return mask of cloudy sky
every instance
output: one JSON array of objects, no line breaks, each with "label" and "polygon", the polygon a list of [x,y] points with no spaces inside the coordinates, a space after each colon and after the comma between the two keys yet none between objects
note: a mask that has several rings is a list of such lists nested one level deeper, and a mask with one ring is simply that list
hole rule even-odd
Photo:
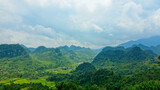
[{"label": "cloudy sky", "polygon": [[150,36],[160,35],[160,0],[0,0],[0,44],[7,43],[18,43],[23,44],[29,47],[36,47],[42,45],[49,47],[56,47],[66,45],[74,45],[87,47],[94,48],[100,48],[106,46],[114,46],[127,41],[131,40],[135,40],[143,38],[152,37]]}]

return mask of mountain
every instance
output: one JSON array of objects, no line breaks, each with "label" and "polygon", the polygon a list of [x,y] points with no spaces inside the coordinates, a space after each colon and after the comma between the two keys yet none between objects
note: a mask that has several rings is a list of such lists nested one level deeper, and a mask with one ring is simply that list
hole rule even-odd
[{"label": "mountain", "polygon": [[125,48],[125,49],[121,47],[122,48],[112,47],[107,47],[107,49],[104,48],[94,59],[92,62],[93,65],[97,68],[108,68],[106,69],[111,70],[119,74],[120,74],[124,75],[122,74],[128,75],[139,71],[145,69],[149,68],[155,65],[152,63],[155,63],[152,55],[149,54],[149,52],[147,52],[136,46],[135,47],[127,48]]},{"label": "mountain", "polygon": [[31,52],[34,52],[36,48],[33,48],[31,47],[27,49]]},{"label": "mountain", "polygon": [[142,39],[141,39],[134,41],[129,41],[125,43],[120,44],[119,46],[130,47],[135,44],[135,45],[139,44],[143,44],[143,45],[151,47],[149,46],[155,46],[160,45],[160,36],[153,36],[153,37]]},{"label": "mountain", "polygon": [[60,50],[61,49],[55,48],[46,48],[43,46],[39,46],[41,47],[38,47],[35,51],[30,54],[32,58],[34,58],[39,61],[47,64],[52,64],[53,67],[57,67],[68,66],[73,64],[73,61],[72,61],[68,58],[63,55],[62,54]]},{"label": "mountain", "polygon": [[78,47],[74,46],[68,47],[68,49],[58,48],[47,48],[43,46],[40,46],[33,51],[32,52],[28,52],[28,48],[26,47],[22,47],[22,45],[18,44],[4,44],[0,45],[0,71],[2,72],[0,75],[0,79],[3,79],[9,77],[18,77],[29,78],[31,79],[46,75],[47,73],[45,75],[45,70],[55,69],[61,67],[66,68],[68,67],[72,68],[78,65],[83,62],[91,62],[93,59],[95,55],[95,54],[91,49],[87,48]]},{"label": "mountain", "polygon": [[136,47],[131,48],[127,53],[126,55],[125,55],[127,60],[136,60],[138,61],[143,60],[147,60],[145,59],[149,58],[150,55],[148,54],[140,48],[136,46]]},{"label": "mountain", "polygon": [[93,52],[97,54],[101,52],[103,48],[98,48],[100,49],[92,49]]},{"label": "mountain", "polygon": [[7,44],[3,44],[1,45],[0,46],[0,58],[9,57],[11,57],[9,58],[23,55],[27,55],[27,53],[26,49],[24,49],[21,45],[17,44],[9,44],[11,45]]},{"label": "mountain", "polygon": [[126,48],[128,49],[128,50],[133,47],[137,47],[136,46],[141,48],[143,50],[149,54],[154,56],[158,56],[160,53],[160,45],[155,46],[151,46],[151,47],[140,44],[135,44],[131,47]]},{"label": "mountain", "polygon": [[96,55],[90,48],[86,48],[72,45],[72,46],[69,47],[67,46],[58,47],[58,50],[59,48],[62,54],[63,55],[73,60],[78,63],[81,62],[91,62],[95,56]]},{"label": "mountain", "polygon": [[117,47],[108,47],[110,48],[106,47],[108,48],[104,48],[94,59],[92,63],[96,63],[102,61],[102,62],[105,61],[112,61],[117,62],[132,61],[137,61],[144,60],[151,57],[151,56],[141,49],[142,48],[137,47],[133,47],[129,50],[128,51],[126,50],[122,47],[121,48]]},{"label": "mountain", "polygon": [[95,57],[93,62],[98,61],[96,60],[104,61],[102,60],[107,60],[108,59],[112,61],[113,59],[113,61],[116,60],[117,60],[118,62],[119,58],[123,57],[123,56],[125,53],[125,48],[123,47],[112,47],[108,46],[104,48],[103,48],[101,52]]},{"label": "mountain", "polygon": [[19,44],[19,45],[26,49],[27,47],[25,45],[17,43]]},{"label": "mountain", "polygon": [[71,47],[65,46],[61,46],[57,48],[68,50],[78,50],[86,48],[84,47],[76,46],[74,45],[69,46]]},{"label": "mountain", "polygon": [[44,63],[49,63],[49,62],[51,63],[52,61],[52,65],[55,67],[70,66],[83,62],[91,62],[93,59],[95,55],[95,53],[91,50],[88,48],[73,46],[73,45],[69,47],[67,46],[66,46],[55,48],[47,48],[43,46],[41,46],[35,49],[35,51],[29,54],[33,57],[31,58],[35,58],[35,59]]},{"label": "mountain", "polygon": [[125,52],[125,48],[122,46],[113,47],[107,46],[108,47],[104,47],[102,50],[102,51],[115,50],[124,50]]},{"label": "mountain", "polygon": [[35,52],[40,52],[46,50],[46,47],[44,46],[40,46],[33,51]]},{"label": "mountain", "polygon": [[18,44],[20,45],[27,50],[28,53],[33,52],[36,48],[29,47],[29,48],[26,46],[22,44]]},{"label": "mountain", "polygon": [[95,71],[97,69],[90,63],[85,62],[81,64],[76,68],[76,70],[74,71],[78,72],[82,72]]},{"label": "mountain", "polygon": [[152,46],[150,47],[152,51],[153,50],[156,54],[160,55],[160,45],[156,45],[158,46]]},{"label": "mountain", "polygon": [[[1,70],[0,78],[1,80],[7,78],[13,77],[17,78],[15,77],[31,78],[35,78],[42,74],[38,72],[41,70],[46,66],[40,62],[35,60],[31,57],[30,56],[26,49],[21,46],[22,45],[16,44],[1,44],[0,47],[0,72]],[[37,73],[34,72],[37,71]]]},{"label": "mountain", "polygon": [[[135,46],[127,48],[122,47],[105,47],[94,59],[95,53],[91,49],[82,47],[73,46],[69,47],[67,46],[55,48],[48,48],[44,46],[40,46],[31,52],[26,52],[28,48],[24,48],[18,44],[4,44],[0,46],[0,55],[2,56],[0,59],[0,90],[16,89],[33,89],[38,90],[41,88],[49,90],[49,89],[53,89],[53,90],[57,89],[62,90],[60,89],[69,90],[104,90],[102,89],[109,90],[134,89],[134,90],[145,89],[145,88],[154,90],[155,88],[159,87],[159,80],[160,68],[158,65],[158,59],[154,60],[152,55],[154,52],[150,49],[152,48],[156,50],[159,46],[155,47],[150,47],[143,45]],[[91,61],[93,63],[87,63]],[[40,84],[34,84],[36,83],[42,83]]]}]

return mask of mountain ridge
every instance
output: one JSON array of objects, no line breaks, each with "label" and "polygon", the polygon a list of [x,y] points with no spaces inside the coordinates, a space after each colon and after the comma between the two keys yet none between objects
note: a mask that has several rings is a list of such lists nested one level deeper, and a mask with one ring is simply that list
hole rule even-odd
[{"label": "mountain ridge", "polygon": [[142,44],[146,46],[150,46],[148,47],[153,46],[155,46],[160,45],[160,36],[159,35],[157,36],[153,36],[148,38],[140,39],[133,41],[132,40],[121,44],[117,46],[119,46],[130,47],[135,44]]}]

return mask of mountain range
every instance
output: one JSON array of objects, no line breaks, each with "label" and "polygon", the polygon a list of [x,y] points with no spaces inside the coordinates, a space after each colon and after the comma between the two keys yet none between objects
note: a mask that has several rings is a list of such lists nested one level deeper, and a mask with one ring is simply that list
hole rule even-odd
[{"label": "mountain range", "polygon": [[154,36],[152,37],[146,38],[133,41],[129,41],[125,43],[120,44],[119,46],[130,47],[133,45],[136,45],[141,44],[149,47],[154,46],[160,45],[160,36]]},{"label": "mountain range", "polygon": [[[40,46],[36,48],[29,48],[23,45],[17,44],[2,44],[0,47],[0,89],[4,87],[12,88],[13,86],[19,88],[29,87],[33,86],[37,88],[44,87],[48,88],[44,85],[48,85],[48,87],[61,90],[62,87],[66,89],[63,90],[70,90],[71,87],[74,90],[94,90],[97,88],[96,90],[108,89],[111,90],[120,90],[120,88],[132,88],[135,84],[137,87],[136,78],[143,85],[144,81],[158,79],[159,71],[159,67],[157,63],[158,60],[154,58],[157,57],[159,51],[158,46],[151,46],[151,47],[140,44],[136,45],[131,45],[133,46],[127,48],[122,46],[112,47],[107,46],[100,51],[97,55],[89,48],[82,47],[71,45],[70,47],[66,46],[63,46],[55,48],[48,48],[44,46]],[[155,80],[153,86],[160,86],[155,84],[160,82]],[[35,83],[43,83],[37,87]],[[143,74],[147,74],[144,78]],[[154,76],[154,78],[151,77]],[[141,80],[142,77],[142,82]],[[35,89],[38,90],[40,89]]]}]

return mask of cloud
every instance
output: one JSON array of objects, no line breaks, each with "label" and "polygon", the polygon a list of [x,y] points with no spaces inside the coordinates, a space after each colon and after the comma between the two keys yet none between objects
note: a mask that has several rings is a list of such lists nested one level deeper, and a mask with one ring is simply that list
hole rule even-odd
[{"label": "cloud", "polygon": [[64,34],[58,33],[53,30],[53,29],[46,27],[45,27],[41,25],[31,26],[23,25],[23,26],[19,28],[20,29],[22,30],[15,29],[17,30],[9,29],[2,29],[1,27],[0,35],[0,39],[1,37],[0,43],[7,43],[11,44],[15,43],[13,44],[19,43],[23,44],[29,47],[37,47],[42,45],[44,46],[51,47],[55,47],[67,45],[69,46],[71,45],[75,45],[85,47],[89,47],[96,48],[97,46],[86,42],[84,43],[76,40],[71,37]]},{"label": "cloud", "polygon": [[156,25],[154,26],[160,27],[160,9],[158,9],[153,15],[152,17],[151,15],[151,19],[152,19],[154,24]]},{"label": "cloud", "polygon": [[116,45],[124,42],[130,40],[134,40],[138,39],[152,36],[159,35],[160,31],[160,9],[159,0],[147,0],[149,1],[141,0],[99,0],[13,0],[15,1],[9,0],[0,0],[0,39],[0,43],[21,43],[26,45],[35,47],[40,45],[44,45],[50,47],[56,47],[62,45],[78,45],[92,48],[96,48],[103,47],[109,45]]},{"label": "cloud", "polygon": [[102,28],[99,26],[95,24],[93,24],[93,28],[95,29],[95,32],[103,32],[103,28]]},{"label": "cloud", "polygon": [[99,10],[99,8],[103,8],[103,10],[107,10],[112,4],[112,0],[66,0],[68,1],[64,0],[33,0],[35,1],[31,0],[25,0],[27,4],[28,3],[30,5],[36,5],[40,7],[46,7],[54,5],[57,6],[61,8],[70,8],[76,10],[78,12],[83,10],[87,10],[85,11],[92,13],[96,11],[97,10]]},{"label": "cloud", "polygon": [[145,19],[142,19],[140,16],[143,12],[144,11],[141,5],[139,4],[134,3],[136,2],[131,1],[126,3],[125,3],[123,7],[122,8],[121,7],[122,11],[119,18],[118,17],[118,21],[117,25],[125,29],[126,30],[130,30],[132,33],[132,31],[134,32],[139,32],[137,33],[142,32],[143,32],[143,31],[145,27]]}]

